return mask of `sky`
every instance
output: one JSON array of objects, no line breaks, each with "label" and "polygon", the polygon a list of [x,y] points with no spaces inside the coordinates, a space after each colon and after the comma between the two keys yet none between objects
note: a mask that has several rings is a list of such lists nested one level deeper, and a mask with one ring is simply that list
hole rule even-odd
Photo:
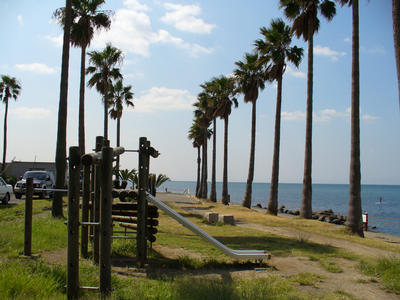
[{"label": "sky", "polygon": [[[102,50],[108,41],[123,51],[124,60],[120,67],[126,85],[132,85],[135,108],[123,110],[121,144],[127,149],[137,149],[139,137],[146,136],[161,154],[159,158],[151,160],[151,172],[167,174],[172,180],[196,180],[196,152],[186,135],[193,119],[193,104],[201,89],[199,85],[216,76],[232,74],[236,61],[242,60],[245,53],[253,50],[253,42],[260,37],[259,29],[263,26],[268,27],[274,18],[282,18],[289,24],[279,7],[279,2],[271,0],[166,1],[152,0],[108,0],[101,9],[113,11],[111,30],[97,33],[88,50]],[[64,0],[0,0],[0,24],[2,40],[0,60],[0,73],[15,77],[19,80],[22,90],[16,102],[12,100],[9,106],[7,161],[54,161],[55,156],[62,50],[62,30],[52,17],[54,10],[65,5]],[[360,54],[361,168],[363,184],[400,184],[400,117],[392,31],[391,0],[360,0]],[[320,29],[314,39],[314,91],[313,164],[312,175],[314,183],[349,183],[351,79],[351,46],[352,24],[350,8],[337,6],[337,14],[330,23],[322,19]],[[294,38],[291,44],[305,48],[304,58],[298,69],[289,63],[283,79],[280,172],[280,183],[301,183],[303,175],[305,130],[307,47],[303,40]],[[270,182],[272,163],[276,93],[276,83],[268,84],[257,100],[257,112],[255,182]],[[243,97],[239,96],[239,107],[231,113],[229,131],[229,181],[244,182],[247,178],[250,148],[251,104],[243,103]],[[78,116],[80,48],[71,48],[69,74],[67,147],[76,146],[78,142]],[[95,137],[103,134],[103,107],[100,94],[94,89],[86,88],[86,148],[88,152],[94,147]],[[217,181],[222,181],[223,153],[223,121],[217,120]],[[137,153],[127,153],[121,156],[121,168],[137,168]],[[109,137],[113,146],[116,141],[116,125],[114,120],[109,120]],[[211,147],[209,147],[209,180],[211,177]],[[4,108],[4,104],[0,108],[0,117],[3,122]],[[0,130],[0,140],[3,141],[3,130]]]}]

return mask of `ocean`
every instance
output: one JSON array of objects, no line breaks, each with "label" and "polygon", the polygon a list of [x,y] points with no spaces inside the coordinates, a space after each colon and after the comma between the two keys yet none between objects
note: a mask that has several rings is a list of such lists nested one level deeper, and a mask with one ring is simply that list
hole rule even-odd
[{"label": "ocean", "polygon": [[[362,185],[361,189],[362,205],[363,213],[368,212],[369,226],[377,226],[372,230],[376,231],[400,236],[400,186],[388,185]],[[331,209],[336,213],[347,215],[349,194],[349,185],[345,184],[313,184],[312,189],[313,196],[312,201],[313,212],[326,209]],[[295,184],[279,183],[278,206],[284,205],[288,210],[300,209],[302,197],[302,184]],[[260,204],[262,207],[266,207],[268,202],[269,197],[270,185],[266,183],[253,183],[252,205]],[[161,186],[158,190],[164,192],[166,187],[169,192],[183,193],[186,188],[191,194],[195,194],[196,182],[188,181],[168,181]],[[245,191],[246,183],[234,182],[230,182],[228,186],[231,202],[241,204]],[[220,202],[222,191],[222,182],[217,182],[217,198]],[[210,193],[210,182],[207,189]]]}]

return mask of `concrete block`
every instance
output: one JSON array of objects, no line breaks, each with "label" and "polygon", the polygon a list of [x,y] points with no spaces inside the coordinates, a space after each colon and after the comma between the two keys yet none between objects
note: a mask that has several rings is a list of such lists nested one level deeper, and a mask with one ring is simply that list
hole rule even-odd
[{"label": "concrete block", "polygon": [[235,224],[234,217],[233,215],[219,215],[218,221],[223,223],[226,224],[233,225]]},{"label": "concrete block", "polygon": [[208,222],[208,223],[213,224],[214,224],[218,221],[219,215],[218,213],[211,212],[207,212],[205,215],[205,217]]}]

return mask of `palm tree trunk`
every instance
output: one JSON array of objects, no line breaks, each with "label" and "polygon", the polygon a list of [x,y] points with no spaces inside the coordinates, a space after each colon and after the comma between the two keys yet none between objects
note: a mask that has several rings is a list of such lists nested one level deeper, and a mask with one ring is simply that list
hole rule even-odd
[{"label": "palm tree trunk", "polygon": [[104,95],[104,140],[107,141],[108,139],[108,99],[107,92],[108,94],[108,90],[106,87],[106,95]]},{"label": "palm tree trunk", "polygon": [[80,153],[83,154],[85,153],[85,72],[86,66],[85,68],[86,60],[86,45],[84,45],[81,49],[81,60],[80,85],[79,106],[79,138],[78,136]]},{"label": "palm tree trunk", "polygon": [[277,81],[278,82],[277,93],[277,99],[275,120],[275,124],[274,149],[273,160],[271,181],[269,202],[268,204],[267,213],[277,215],[278,199],[279,172],[279,167],[280,145],[280,135],[281,113],[282,91],[282,76],[281,74]]},{"label": "palm tree trunk", "polygon": [[[117,138],[116,146],[119,147],[120,147],[120,118],[117,118],[117,131],[116,133],[117,135],[116,140]],[[120,166],[120,157],[119,154],[116,158],[116,168],[117,174],[119,174]]]},{"label": "palm tree trunk", "polygon": [[393,25],[394,43],[395,53],[397,72],[398,84],[398,88],[399,104],[400,106],[400,0],[393,0],[392,3],[392,11]]},{"label": "palm tree trunk", "polygon": [[203,189],[204,171],[204,139],[203,137],[203,145],[201,147],[202,152],[201,153],[202,162],[201,165],[201,170],[200,183],[198,193],[196,196],[199,198],[201,198]]},{"label": "palm tree trunk", "polygon": [[200,198],[206,199],[208,194],[207,178],[208,172],[207,159],[207,136],[205,133],[203,144],[203,159],[202,180],[201,189]]},{"label": "palm tree trunk", "polygon": [[224,122],[224,156],[223,175],[222,196],[222,203],[226,205],[230,204],[229,203],[228,192],[228,129],[229,117],[225,115]]},{"label": "palm tree trunk", "polygon": [[251,136],[251,141],[250,154],[249,165],[248,176],[246,185],[246,189],[244,197],[242,204],[242,206],[249,208],[251,207],[252,189],[252,185],[254,176],[254,172],[255,150],[255,144],[256,122],[256,101],[252,101],[252,115]]},{"label": "palm tree trunk", "polygon": [[212,163],[212,175],[211,186],[210,199],[212,202],[216,202],[216,118],[214,118],[213,123],[213,144]]},{"label": "palm tree trunk", "polygon": [[305,150],[304,171],[303,180],[302,201],[302,205],[300,215],[302,218],[306,218],[308,219],[312,217],[312,149],[312,125],[313,103],[313,32],[312,34],[313,22],[311,18],[310,20],[309,28],[310,28],[308,44],[308,62],[307,85],[307,97],[306,120],[306,127]]},{"label": "palm tree trunk", "polygon": [[196,193],[196,197],[200,196],[199,195],[200,185],[201,167],[201,159],[200,146],[198,146],[197,149],[197,176]]},{"label": "palm tree trunk", "polygon": [[348,212],[347,227],[354,233],[358,234],[359,236],[364,237],[362,223],[361,191],[361,178],[360,155],[360,147],[359,102],[359,25],[358,0],[352,0],[353,26],[352,57],[352,92],[351,99],[352,97],[351,110],[351,146],[350,169],[350,194]]},{"label": "palm tree trunk", "polygon": [[[66,0],[66,10],[63,42],[62,61],[60,87],[60,95],[58,117],[57,139],[56,148],[56,155],[55,159],[56,167],[56,181],[55,188],[64,188],[65,183],[66,163],[66,148],[67,114],[68,80],[69,57],[70,45],[70,29],[72,21],[72,0]],[[55,192],[52,208],[52,215],[55,217],[63,217],[62,197],[63,193]]]},{"label": "palm tree trunk", "polygon": [[3,158],[1,171],[3,172],[5,170],[6,160],[7,139],[7,126],[8,108],[8,99],[6,99],[5,103],[5,107],[4,124],[4,131],[3,148]]}]

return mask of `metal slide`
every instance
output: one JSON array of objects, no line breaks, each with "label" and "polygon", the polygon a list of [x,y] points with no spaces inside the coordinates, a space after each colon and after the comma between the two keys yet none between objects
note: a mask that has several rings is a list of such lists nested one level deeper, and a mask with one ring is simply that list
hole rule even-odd
[{"label": "metal slide", "polygon": [[189,221],[171,208],[163,202],[159,200],[155,197],[147,193],[147,199],[153,204],[163,211],[169,216],[173,218],[181,224],[206,241],[215,247],[219,249],[225,254],[235,259],[253,259],[260,260],[269,259],[271,256],[263,250],[235,250],[231,249],[224,245],[201,229]]}]

